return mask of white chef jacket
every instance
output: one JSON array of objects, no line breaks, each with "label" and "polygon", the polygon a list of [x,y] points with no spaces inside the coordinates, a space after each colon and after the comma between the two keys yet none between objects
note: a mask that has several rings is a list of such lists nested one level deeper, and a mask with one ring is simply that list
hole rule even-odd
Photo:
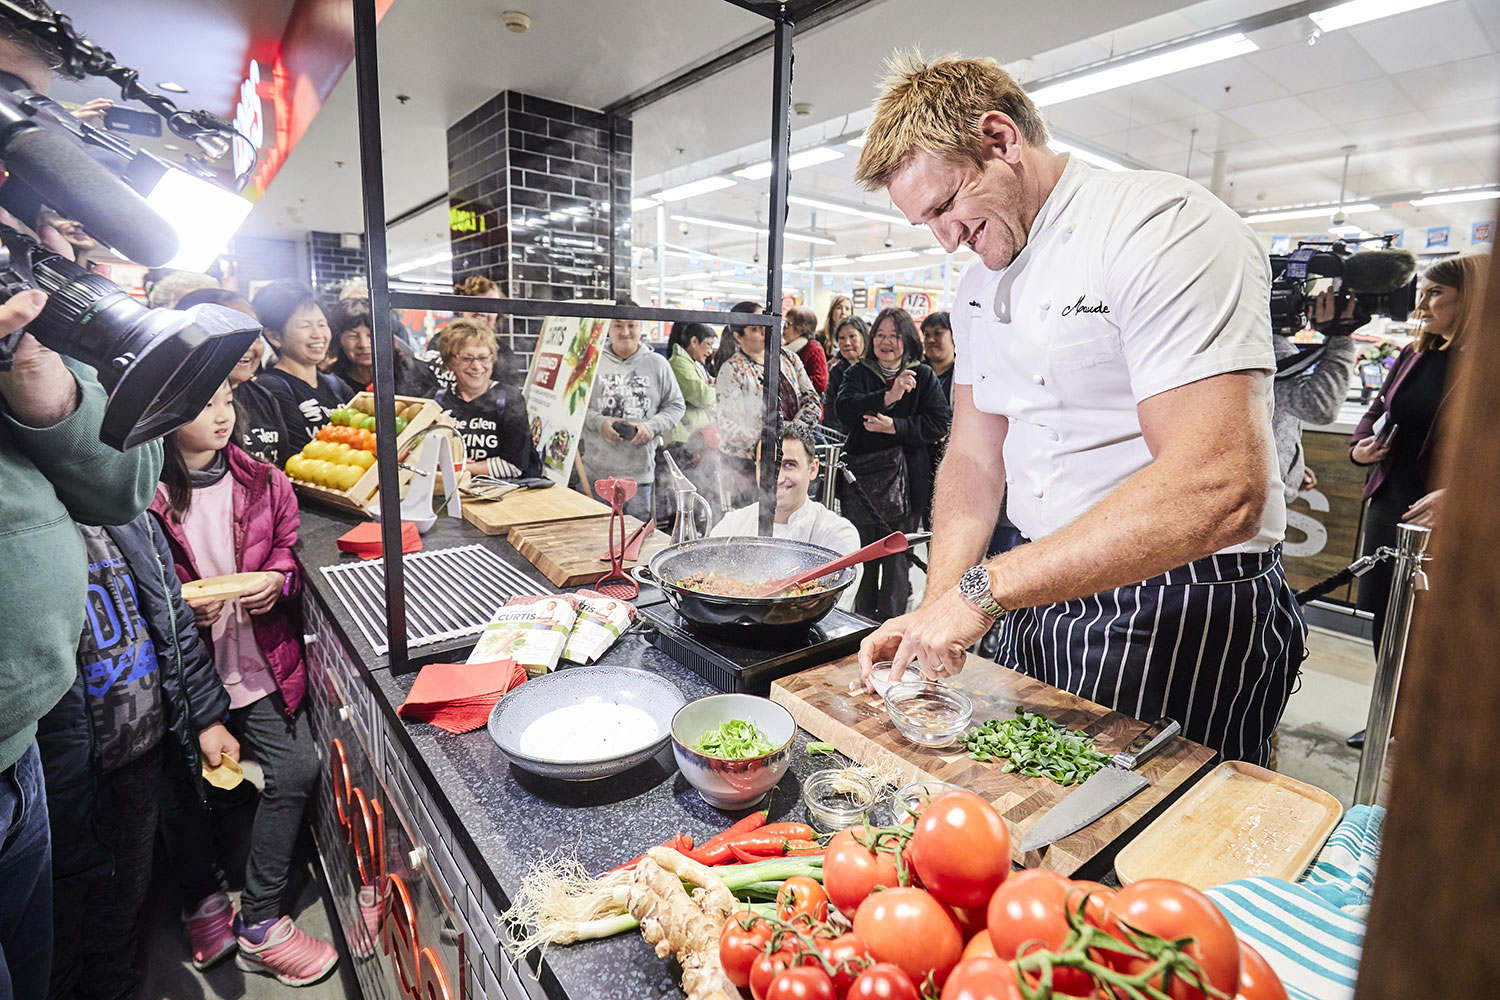
[{"label": "white chef jacket", "polygon": [[[1175,175],[1152,171],[1102,172],[1072,157],[1031,227],[1026,245],[1009,267],[995,273],[976,261],[961,275],[951,315],[956,350],[955,383],[972,386],[977,409],[1009,418],[1004,450],[1009,517],[1029,539],[1044,537],[1079,517],[1151,460],[1135,405],[1153,395],[1214,375],[1241,370],[1274,371],[1275,361],[1268,315],[1270,270],[1266,254],[1245,222],[1199,184]],[[1262,552],[1284,536],[1285,510],[1279,474],[1270,462],[1271,488],[1259,532],[1253,539],[1223,552]],[[1273,380],[1266,378],[1267,413],[1272,406]]]},{"label": "white chef jacket", "polygon": [[[822,504],[809,498],[798,510],[792,513],[786,524],[773,523],[773,537],[803,541],[828,548],[842,555],[848,555],[861,547],[858,531],[852,523]],[[758,535],[758,502],[728,512],[710,531],[711,537]],[[838,607],[851,609],[864,566],[857,566],[855,579],[839,598]]]}]

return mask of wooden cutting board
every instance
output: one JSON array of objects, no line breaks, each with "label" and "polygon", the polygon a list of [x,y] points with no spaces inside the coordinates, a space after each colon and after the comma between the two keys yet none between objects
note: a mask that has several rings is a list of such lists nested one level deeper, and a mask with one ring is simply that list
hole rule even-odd
[{"label": "wooden cutting board", "polygon": [[[508,541],[550,581],[561,588],[594,583],[610,568],[610,563],[599,559],[609,546],[609,517],[518,526],[510,530]],[[637,562],[644,562],[670,542],[669,536],[655,529],[643,542],[638,560],[625,562],[627,568]],[[625,520],[625,532],[627,536],[642,522],[627,516]]]},{"label": "wooden cutting board", "polygon": [[1268,876],[1294,882],[1314,858],[1336,826],[1343,812],[1341,803],[1328,792],[1267,769],[1239,761],[1223,761],[1119,852],[1114,869],[1123,884],[1154,877],[1171,878],[1203,890],[1239,878]]},{"label": "wooden cutting board", "polygon": [[[960,745],[930,750],[907,741],[889,720],[883,702],[876,695],[848,690],[859,674],[857,658],[852,656],[778,680],[772,685],[771,699],[789,710],[800,726],[861,764],[899,775],[903,782],[937,779],[962,786],[990,800],[1007,822],[1017,862],[1027,867],[1044,867],[1069,875],[1112,845],[1174,791],[1190,781],[1215,757],[1215,751],[1178,736],[1138,769],[1151,785],[1092,825],[1044,849],[1023,856],[1019,850],[1020,839],[1033,820],[1072,791],[1047,779],[1003,773],[1000,764],[972,761]],[[1013,716],[1017,706],[1042,714],[1073,729],[1089,732],[1102,752],[1115,754],[1148,725],[971,654],[964,671],[951,685],[973,700],[973,723]]]},{"label": "wooden cutting board", "polygon": [[463,516],[487,535],[505,536],[513,527],[583,518],[603,518],[609,516],[610,508],[605,504],[559,485],[538,490],[524,489],[511,492],[499,500],[478,500],[465,498],[462,502]]}]

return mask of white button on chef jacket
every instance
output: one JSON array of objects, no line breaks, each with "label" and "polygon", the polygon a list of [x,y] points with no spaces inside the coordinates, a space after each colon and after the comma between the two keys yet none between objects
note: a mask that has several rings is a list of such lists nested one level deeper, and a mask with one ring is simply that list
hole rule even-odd
[{"label": "white button on chef jacket", "polygon": [[[1152,171],[1101,172],[1072,157],[1030,229],[1027,244],[1008,268],[993,273],[976,260],[965,269],[954,298],[955,383],[972,386],[977,409],[1011,418],[1003,447],[1007,477],[1047,485],[1008,491],[1007,515],[1027,537],[1039,539],[1077,518],[1150,461],[1135,406],[1148,397],[1211,376],[1239,370],[1275,370],[1268,314],[1269,263],[1255,235],[1239,217],[1200,185],[1175,175]],[[1285,512],[1278,472],[1270,468],[1270,495],[1257,536],[1224,552],[1265,552],[1284,536]],[[1265,387],[1269,412],[1273,385],[1267,377]]]}]

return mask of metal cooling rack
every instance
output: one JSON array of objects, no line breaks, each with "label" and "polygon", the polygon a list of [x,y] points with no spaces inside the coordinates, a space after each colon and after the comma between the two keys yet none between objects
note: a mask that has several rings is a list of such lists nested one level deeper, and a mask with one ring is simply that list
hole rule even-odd
[{"label": "metal cooling rack", "polygon": [[[479,636],[497,608],[519,594],[557,592],[549,585],[535,581],[482,545],[472,545],[414,553],[404,557],[406,610],[409,648]],[[377,654],[388,653],[385,607],[384,561],[378,559],[325,567],[321,570],[333,591]]]}]

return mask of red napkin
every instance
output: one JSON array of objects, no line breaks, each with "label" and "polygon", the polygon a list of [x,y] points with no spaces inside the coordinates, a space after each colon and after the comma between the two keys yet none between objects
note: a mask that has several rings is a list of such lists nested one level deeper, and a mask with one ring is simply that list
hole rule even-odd
[{"label": "red napkin", "polygon": [[[383,554],[379,523],[371,521],[362,523],[341,536],[336,543],[340,550],[353,553],[364,559],[380,558]],[[422,550],[421,537],[416,525],[411,522],[401,522],[402,553],[418,552]]]},{"label": "red napkin", "polygon": [[397,710],[401,717],[425,721],[445,730],[457,734],[469,732],[485,725],[494,706],[505,693],[525,681],[527,675],[523,666],[508,658],[489,662],[468,664],[434,663],[423,667],[405,701]]}]

